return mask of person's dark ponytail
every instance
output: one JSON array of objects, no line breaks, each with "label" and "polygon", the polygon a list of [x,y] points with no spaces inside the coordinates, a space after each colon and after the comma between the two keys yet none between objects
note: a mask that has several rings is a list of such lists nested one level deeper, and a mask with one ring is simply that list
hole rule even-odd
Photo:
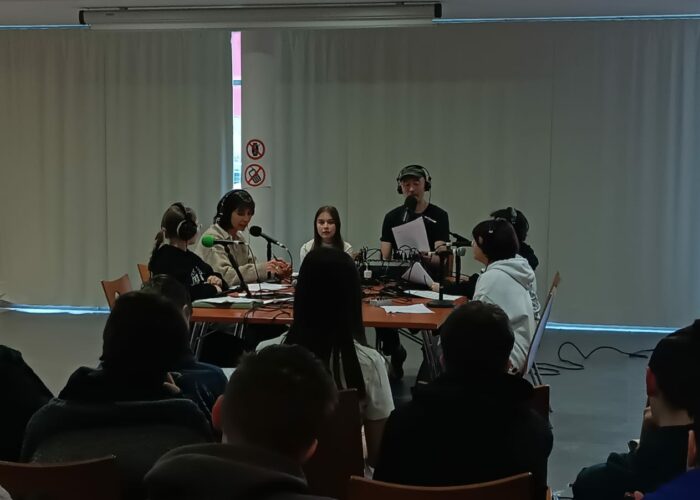
[{"label": "person's dark ponytail", "polygon": [[155,239],[155,243],[151,256],[149,263],[149,270],[152,270],[151,267],[153,261],[156,253],[164,241],[164,231],[162,230],[156,234]]}]

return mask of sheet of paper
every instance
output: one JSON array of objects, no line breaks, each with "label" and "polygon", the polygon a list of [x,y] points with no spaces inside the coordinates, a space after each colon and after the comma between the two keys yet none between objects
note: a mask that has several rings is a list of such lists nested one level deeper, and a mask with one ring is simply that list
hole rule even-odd
[{"label": "sheet of paper", "polygon": [[404,280],[421,285],[424,285],[431,288],[434,282],[425,270],[421,263],[415,262],[409,268],[402,276]]},{"label": "sheet of paper", "polygon": [[192,303],[195,307],[198,303],[221,304],[247,304],[256,302],[260,302],[260,299],[241,297],[223,296],[225,297],[216,297],[198,300]]},{"label": "sheet of paper", "polygon": [[400,313],[423,314],[433,314],[434,312],[427,307],[423,303],[419,304],[415,304],[406,306],[380,306],[388,313]]},{"label": "sheet of paper", "polygon": [[[436,300],[439,299],[439,292],[420,290],[408,290],[404,292],[406,293],[415,296],[432,300]],[[446,300],[453,301],[461,297],[456,295],[443,294],[443,299]]]},{"label": "sheet of paper", "polygon": [[295,297],[285,297],[283,298],[268,299],[262,301],[263,305],[274,304],[278,303],[293,302],[294,298]]},{"label": "sheet of paper", "polygon": [[289,288],[290,285],[285,284],[265,283],[255,283],[247,285],[251,292],[268,291],[277,291],[283,289]]},{"label": "sheet of paper", "polygon": [[405,224],[392,228],[396,243],[397,249],[410,248],[423,252],[427,252],[431,250],[429,244],[426,229],[422,217],[418,218]]}]

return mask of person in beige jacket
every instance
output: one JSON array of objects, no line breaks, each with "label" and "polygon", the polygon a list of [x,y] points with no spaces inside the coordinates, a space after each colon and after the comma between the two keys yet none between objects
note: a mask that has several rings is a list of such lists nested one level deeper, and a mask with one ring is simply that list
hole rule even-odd
[{"label": "person in beige jacket", "polygon": [[[247,228],[254,214],[255,208],[255,202],[247,191],[240,189],[234,189],[225,194],[218,203],[214,223],[204,232],[202,236],[210,235],[217,239],[245,241],[241,232]],[[229,245],[230,251],[237,263],[244,280],[248,283],[252,283],[265,280],[268,272],[282,278],[288,277],[291,273],[291,267],[285,261],[274,259],[267,262],[257,262],[248,244]],[[200,240],[195,247],[196,253],[232,286],[241,283],[222,245],[215,245],[210,248],[203,247]]]}]

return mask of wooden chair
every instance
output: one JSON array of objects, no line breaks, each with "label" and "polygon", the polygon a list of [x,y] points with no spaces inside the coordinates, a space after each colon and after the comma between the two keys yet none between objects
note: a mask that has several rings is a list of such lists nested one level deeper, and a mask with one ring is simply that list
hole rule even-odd
[{"label": "wooden chair", "polygon": [[132,290],[132,287],[127,273],[116,280],[110,281],[105,280],[101,281],[102,286],[110,309],[111,309],[119,296]]},{"label": "wooden chair", "polygon": [[147,283],[151,278],[151,274],[147,264],[138,263],[137,266],[140,277],[143,284]]},{"label": "wooden chair", "polygon": [[532,500],[532,476],[529,472],[498,480],[471,485],[442,487],[424,487],[400,485],[371,480],[354,476],[350,478],[348,500],[507,500]]},{"label": "wooden chair", "polygon": [[304,465],[304,471],[308,481],[310,492],[316,495],[342,499],[346,499],[348,481],[352,475],[364,475],[364,464],[361,427],[361,420],[357,390],[344,390],[339,393],[339,403],[335,412],[326,423],[319,436],[317,450],[313,457]]},{"label": "wooden chair", "polygon": [[46,500],[120,500],[119,483],[115,457],[112,455],[101,458],[77,462],[71,462],[56,464],[32,464],[5,462],[0,462],[0,484],[16,499],[28,497]]},{"label": "wooden chair", "polygon": [[552,308],[554,300],[560,281],[560,274],[557,270],[555,274],[552,285],[548,293],[544,307],[532,341],[530,345],[524,366],[520,370],[520,374],[524,377],[529,374],[535,384],[542,385],[542,380],[536,365],[535,361],[538,349],[544,334],[546,327]]},{"label": "wooden chair", "polygon": [[534,393],[531,402],[532,409],[534,410],[548,422],[549,422],[550,406],[550,385],[539,385],[534,387]]}]

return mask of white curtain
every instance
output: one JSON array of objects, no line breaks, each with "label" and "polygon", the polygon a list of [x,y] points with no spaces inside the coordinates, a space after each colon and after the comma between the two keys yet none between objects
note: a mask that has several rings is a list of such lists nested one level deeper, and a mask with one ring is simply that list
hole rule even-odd
[{"label": "white curtain", "polygon": [[231,185],[231,73],[230,32],[100,33],[79,31],[0,31],[0,216],[0,290],[17,303],[105,305],[98,281],[129,273],[135,286],[139,284],[135,264],[145,262],[164,211],[172,201],[181,201],[195,208],[205,224],[210,220],[220,193]]},{"label": "white curtain", "polygon": [[295,249],[312,236],[313,213],[322,204],[335,204],[341,212],[344,236],[355,246],[377,247],[383,214],[403,201],[395,191],[395,175],[404,164],[421,163],[433,173],[432,201],[449,211],[452,230],[466,234],[493,209],[514,206],[524,211],[532,223],[529,240],[542,262],[537,274],[542,294],[558,269],[564,276],[552,319],[569,322],[647,325],[682,325],[697,316],[700,303],[700,231],[693,194],[699,189],[698,152],[700,79],[697,75],[700,22],[599,23],[445,26],[423,29],[337,31],[250,32],[244,34],[244,139],[261,138],[269,146],[266,161],[274,182],[272,188],[253,192],[263,203],[256,220]]}]

